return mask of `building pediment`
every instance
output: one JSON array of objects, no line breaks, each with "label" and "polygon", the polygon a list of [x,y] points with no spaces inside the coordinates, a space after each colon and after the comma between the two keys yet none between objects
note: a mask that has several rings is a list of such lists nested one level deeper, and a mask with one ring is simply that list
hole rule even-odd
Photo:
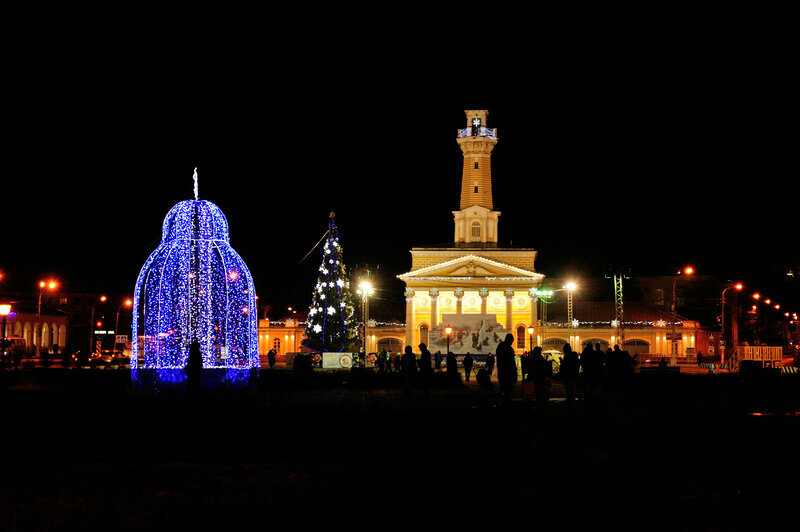
[{"label": "building pediment", "polygon": [[475,255],[466,255],[455,259],[415,270],[397,276],[408,284],[415,281],[426,282],[441,280],[453,280],[478,282],[486,280],[511,282],[536,283],[541,281],[544,276],[535,272],[512,266]]}]

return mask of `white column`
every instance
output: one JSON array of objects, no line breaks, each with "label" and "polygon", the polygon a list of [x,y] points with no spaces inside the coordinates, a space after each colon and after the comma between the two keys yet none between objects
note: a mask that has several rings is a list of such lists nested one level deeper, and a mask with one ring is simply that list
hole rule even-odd
[{"label": "white column", "polygon": [[415,291],[411,288],[407,288],[404,294],[406,298],[406,323],[405,346],[413,346],[414,322],[414,297]]},{"label": "white column", "polygon": [[429,290],[429,294],[431,302],[431,307],[430,324],[429,331],[432,331],[438,324],[438,297],[439,293],[438,289],[434,288]]},{"label": "white column", "polygon": [[505,289],[504,293],[506,300],[506,320],[505,326],[506,330],[514,334],[513,330],[512,315],[512,303],[515,291],[511,289]]}]

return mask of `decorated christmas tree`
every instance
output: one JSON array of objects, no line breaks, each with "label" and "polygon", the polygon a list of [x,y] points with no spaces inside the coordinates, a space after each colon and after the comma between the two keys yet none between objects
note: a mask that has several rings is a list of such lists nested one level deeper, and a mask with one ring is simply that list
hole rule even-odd
[{"label": "decorated christmas tree", "polygon": [[330,215],[330,226],[324,243],[322,263],[319,268],[318,278],[313,295],[308,317],[306,335],[303,345],[317,353],[326,352],[340,352],[353,350],[357,342],[357,326],[352,298],[341,246],[333,212]]}]

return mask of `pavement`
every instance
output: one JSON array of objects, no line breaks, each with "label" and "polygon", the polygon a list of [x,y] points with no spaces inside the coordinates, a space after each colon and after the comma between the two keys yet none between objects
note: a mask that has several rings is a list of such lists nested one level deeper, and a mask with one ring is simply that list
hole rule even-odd
[{"label": "pavement", "polygon": [[0,528],[4,530],[202,530],[345,528],[349,530],[443,527],[447,529],[520,526],[541,530],[567,530],[597,526],[642,530],[747,530],[777,527],[785,515],[792,515],[800,477],[796,449],[800,428],[800,381],[796,376],[767,373],[745,377],[734,374],[635,375],[623,381],[603,383],[599,400],[566,403],[562,384],[554,381],[551,399],[545,406],[524,400],[518,385],[509,408],[497,408],[497,390],[482,391],[474,381],[452,386],[438,375],[427,400],[419,387],[406,399],[400,378],[364,372],[298,375],[286,370],[263,371],[247,382],[188,390],[182,382],[163,382],[156,386],[138,386],[125,371],[43,370],[4,376],[0,396],[4,409],[5,458],[0,491]]}]

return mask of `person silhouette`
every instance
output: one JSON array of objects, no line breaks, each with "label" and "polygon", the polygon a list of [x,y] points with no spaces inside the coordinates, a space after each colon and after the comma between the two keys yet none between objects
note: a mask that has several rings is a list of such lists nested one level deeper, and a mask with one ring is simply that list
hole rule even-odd
[{"label": "person silhouette", "polygon": [[195,391],[199,385],[200,375],[203,368],[203,361],[200,344],[196,339],[189,345],[189,354],[187,360],[186,366],[187,382],[191,390]]},{"label": "person silhouette", "polygon": [[571,405],[575,400],[577,383],[579,372],[580,364],[577,353],[574,352],[569,344],[565,344],[563,350],[564,355],[560,367],[560,375],[565,387],[566,402]]},{"label": "person silhouette", "polygon": [[530,364],[531,370],[530,375],[534,384],[534,395],[538,408],[544,408],[548,402],[552,384],[550,379],[552,372],[552,364],[544,359],[542,353],[542,349],[539,345],[532,350]]},{"label": "person silhouette", "polygon": [[512,346],[514,338],[509,332],[498,346],[496,350],[497,376],[500,387],[500,404],[506,408],[511,405],[513,387],[517,380],[518,375],[514,350]]},{"label": "person silhouette", "polygon": [[457,360],[454,353],[450,352],[446,356],[446,372],[447,382],[452,385],[460,382],[460,377],[457,368]]},{"label": "person silhouette", "polygon": [[469,352],[467,352],[463,360],[463,364],[465,376],[465,382],[469,382],[472,369],[474,361],[473,358]]},{"label": "person silhouette", "polygon": [[420,358],[419,363],[421,382],[423,393],[423,398],[427,400],[430,396],[430,390],[433,370],[431,364],[432,360],[432,356],[425,343],[420,343],[418,347],[419,347],[421,355]]},{"label": "person silhouette", "polygon": [[406,399],[411,399],[413,387],[417,376],[417,363],[415,355],[413,354],[411,346],[406,346],[401,361],[403,376],[403,391]]},{"label": "person silhouette", "polygon": [[490,378],[493,373],[495,364],[495,356],[491,353],[490,352],[487,356],[486,361],[486,368]]}]

